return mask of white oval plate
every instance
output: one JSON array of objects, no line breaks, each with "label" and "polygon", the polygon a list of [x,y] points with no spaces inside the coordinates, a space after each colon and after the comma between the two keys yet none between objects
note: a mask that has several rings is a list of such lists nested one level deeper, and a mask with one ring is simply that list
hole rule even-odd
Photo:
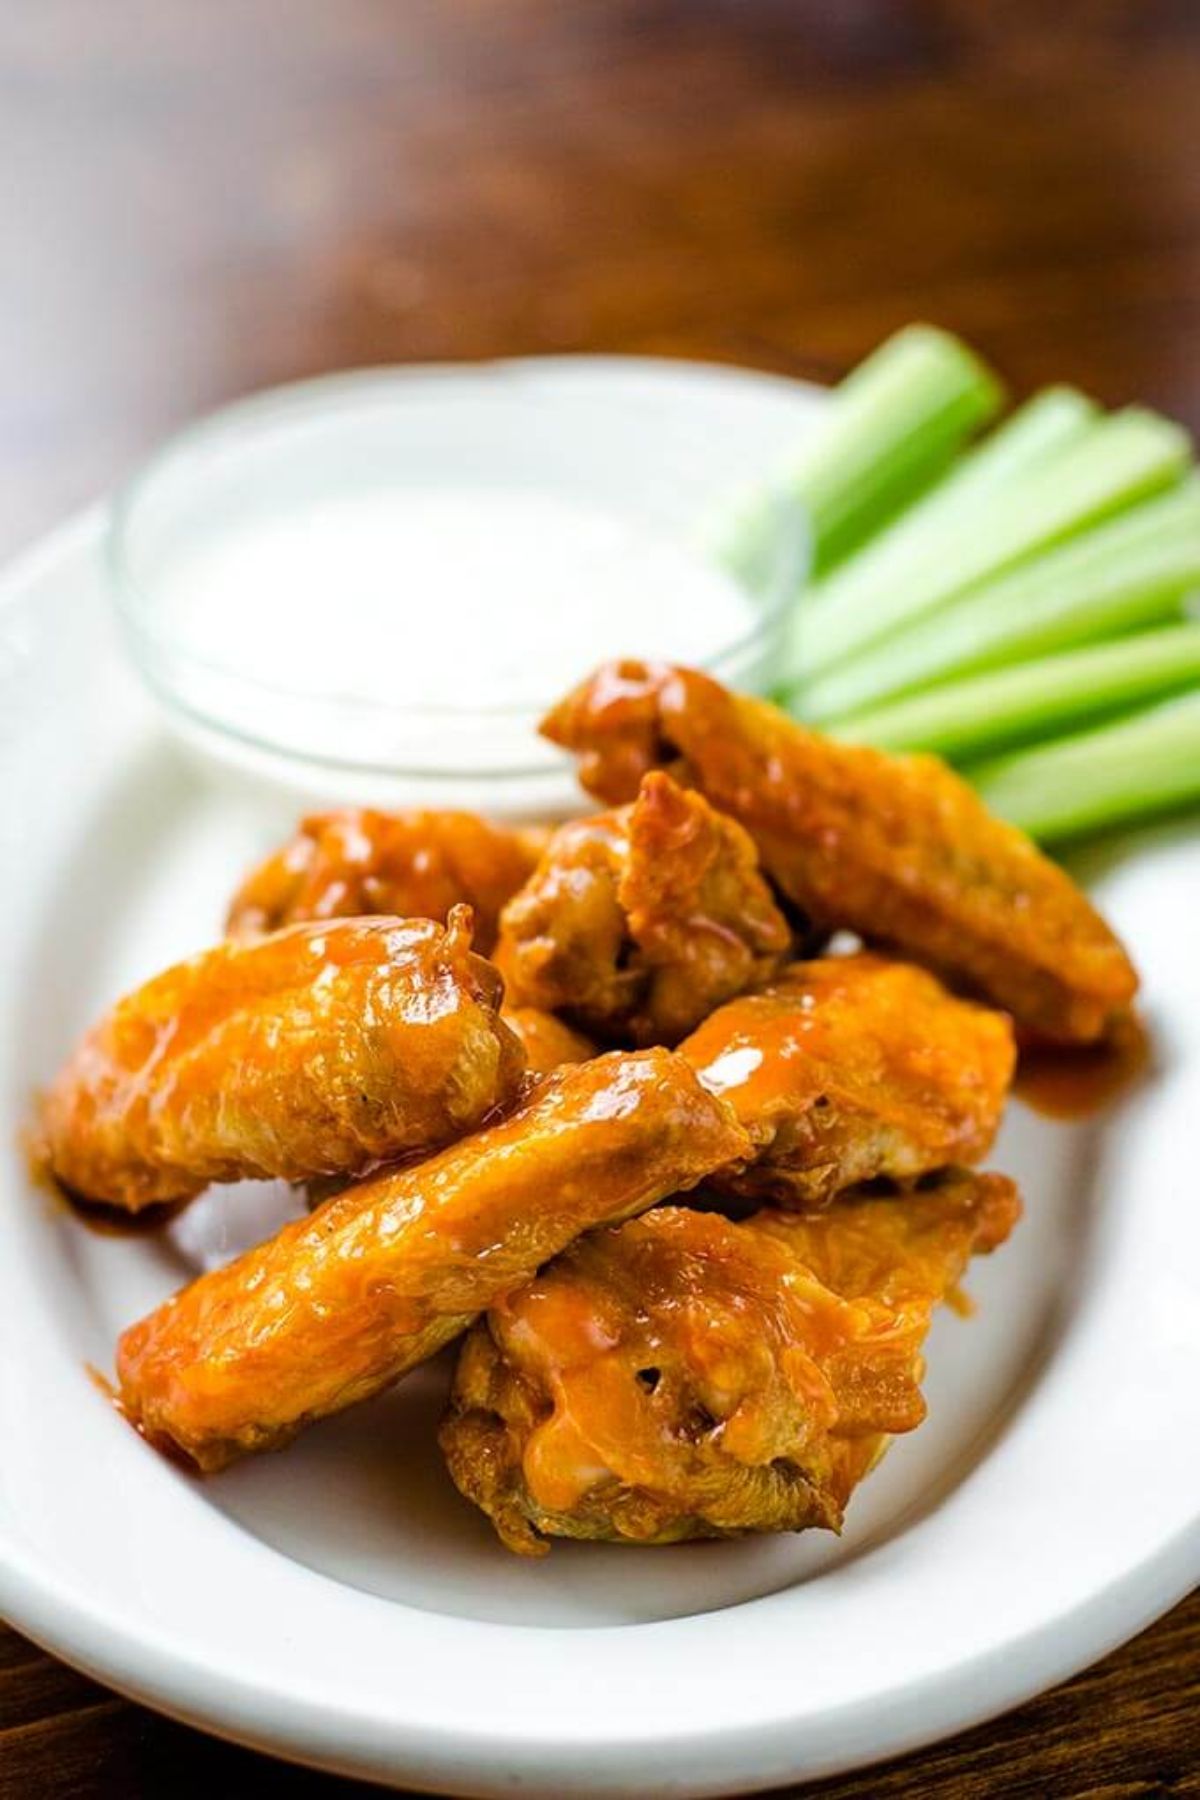
[{"label": "white oval plate", "polygon": [[[1063,1127],[1015,1107],[992,1161],[1021,1179],[1029,1211],[1013,1242],[972,1274],[977,1318],[939,1317],[929,1342],[928,1424],[898,1443],[856,1499],[842,1540],[819,1534],[658,1552],[561,1544],[540,1564],[511,1558],[450,1486],[431,1439],[446,1367],[423,1370],[388,1398],[314,1431],[290,1450],[199,1484],[156,1457],[114,1416],[86,1369],[109,1367],[115,1333],[199,1267],[265,1229],[278,1196],[241,1193],[205,1204],[166,1236],[95,1236],[30,1181],[15,1140],[32,1094],[80,1028],[121,989],[215,935],[231,881],[288,821],[261,797],[221,788],[182,759],[121,663],[109,632],[94,513],[56,535],[9,574],[0,602],[0,1018],[0,1611],[52,1650],[123,1691],[188,1721],[322,1767],[455,1794],[708,1795],[831,1772],[910,1748],[1001,1711],[1099,1656],[1182,1596],[1200,1575],[1199,1211],[1193,1191],[1200,1060],[1200,835],[1160,833],[1110,859],[1099,894],[1141,963],[1157,1053],[1151,1077],[1100,1121]],[[721,465],[767,466],[813,414],[812,391],[759,375],[591,358],[534,365],[522,375],[569,413],[581,383],[621,381],[659,407],[692,407]]]}]

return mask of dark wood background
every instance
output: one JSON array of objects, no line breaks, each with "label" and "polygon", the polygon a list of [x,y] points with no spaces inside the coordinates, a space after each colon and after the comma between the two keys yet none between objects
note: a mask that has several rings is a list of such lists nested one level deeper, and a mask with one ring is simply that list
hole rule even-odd
[{"label": "dark wood background", "polygon": [[[1200,0],[460,0],[8,0],[0,9],[0,552],[7,552],[118,478],[159,436],[198,411],[255,386],[364,362],[602,349],[730,360],[834,378],[900,323],[926,317],[963,332],[1023,389],[1055,378],[1077,382],[1110,402],[1144,398],[1200,428]],[[1200,1796],[1200,1601],[1195,1599],[1097,1669],[998,1723],[890,1767],[807,1790],[823,1796]],[[0,1795],[5,1800],[140,1800],[233,1794],[327,1800],[368,1792],[221,1746],[108,1695],[0,1627]]]}]

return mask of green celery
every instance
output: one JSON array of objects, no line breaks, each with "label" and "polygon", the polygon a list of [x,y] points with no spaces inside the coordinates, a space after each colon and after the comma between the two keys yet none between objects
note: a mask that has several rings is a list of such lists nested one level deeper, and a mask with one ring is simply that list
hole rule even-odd
[{"label": "green celery", "polygon": [[945,684],[838,723],[835,736],[892,750],[931,750],[961,761],[1037,735],[1054,736],[1107,712],[1149,702],[1200,682],[1200,624],[1195,621],[1094,645]]},{"label": "green celery", "polygon": [[1014,752],[967,771],[986,803],[998,814],[1044,841],[1059,840],[1200,800],[1200,691],[1138,712],[1115,723],[1033,749]]},{"label": "green celery", "polygon": [[1200,587],[1200,481],[1190,479],[1171,491],[1143,502],[959,597],[941,610],[866,651],[807,694],[799,690],[800,712],[856,719],[862,711],[958,677],[1160,623],[1179,614],[1181,602]]},{"label": "green celery", "polygon": [[838,641],[855,655],[823,676],[803,681],[800,699],[804,716],[817,720],[833,717],[873,700],[876,691],[863,692],[854,670],[861,653],[917,618],[934,611],[973,587],[1177,480],[1188,463],[1191,443],[1182,428],[1140,409],[1130,408],[1103,421],[1076,443],[988,495],[986,505],[968,507],[951,539],[928,549],[920,571],[913,571],[903,586],[863,595],[841,613]]},{"label": "green celery", "polygon": [[931,560],[945,555],[965,528],[968,508],[989,503],[996,490],[1083,439],[1102,419],[1099,406],[1074,390],[1056,386],[1033,397],[973,449],[959,459],[941,481],[807,593],[794,621],[794,664],[812,677],[854,650],[862,613],[873,611],[877,596],[919,579]]},{"label": "green celery", "polygon": [[1004,395],[996,377],[966,346],[949,334],[930,326],[911,326],[884,343],[838,386],[796,458],[773,481],[747,494],[718,525],[714,553],[750,587],[758,589],[771,562],[770,539],[781,495],[803,508],[810,529],[815,566],[826,569],[868,535],[946,467],[965,442],[998,412]]}]

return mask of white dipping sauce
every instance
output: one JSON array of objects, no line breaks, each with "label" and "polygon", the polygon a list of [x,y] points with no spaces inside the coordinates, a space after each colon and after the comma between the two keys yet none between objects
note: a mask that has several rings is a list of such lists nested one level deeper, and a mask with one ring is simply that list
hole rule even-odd
[{"label": "white dipping sauce", "polygon": [[683,547],[621,517],[556,495],[516,488],[433,486],[413,489],[382,488],[318,499],[306,507],[229,516],[214,534],[195,539],[161,571],[161,602],[179,639],[196,658],[227,664],[233,646],[241,676],[275,686],[386,706],[547,704],[605,658],[631,655],[701,662],[737,640],[755,624],[755,604],[730,576]]}]

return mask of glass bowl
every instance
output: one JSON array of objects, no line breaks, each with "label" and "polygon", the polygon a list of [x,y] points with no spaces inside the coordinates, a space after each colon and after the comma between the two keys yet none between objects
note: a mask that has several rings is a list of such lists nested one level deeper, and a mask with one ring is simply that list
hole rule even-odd
[{"label": "glass bowl", "polygon": [[[136,667],[185,741],[210,757],[319,801],[466,806],[504,817],[565,812],[578,799],[561,753],[537,736],[538,717],[570,685],[607,657],[651,654],[694,664],[743,689],[765,686],[807,566],[807,535],[795,505],[779,504],[750,589],[739,585],[735,610],[694,606],[671,572],[716,580],[703,538],[755,466],[742,381],[776,390],[783,384],[702,367],[614,359],[553,360],[383,371],[330,377],[267,393],[221,410],[167,442],[113,502],[107,560],[120,622]],[[598,599],[596,565],[618,540],[626,563],[607,563],[610,600]]]}]

